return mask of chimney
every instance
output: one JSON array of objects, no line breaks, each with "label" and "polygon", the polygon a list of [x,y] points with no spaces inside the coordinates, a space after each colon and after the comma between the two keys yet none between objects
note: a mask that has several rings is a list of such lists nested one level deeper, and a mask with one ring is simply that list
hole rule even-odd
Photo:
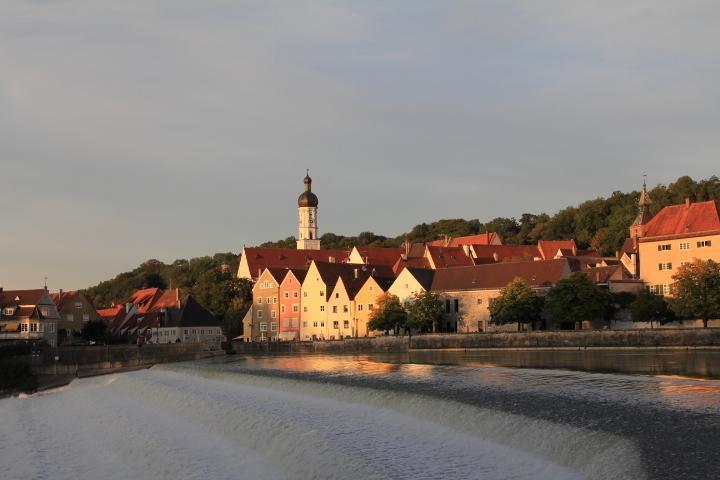
[{"label": "chimney", "polygon": [[616,250],[615,255],[616,258],[620,259],[621,257],[620,251],[618,250]]},{"label": "chimney", "polygon": [[353,268],[354,278],[357,279],[359,273],[357,268]]},{"label": "chimney", "polygon": [[685,200],[685,207],[688,208],[689,208],[691,204],[691,200],[690,197],[686,197]]},{"label": "chimney", "polygon": [[499,254],[496,252],[493,253],[493,258],[495,262],[498,262],[499,260]]},{"label": "chimney", "polygon": [[335,263],[335,258],[334,256],[330,256],[328,260],[330,264],[331,263]]},{"label": "chimney", "polygon": [[600,272],[596,272],[595,277],[595,283],[598,284],[600,283]]},{"label": "chimney", "polygon": [[178,307],[178,308],[182,308],[181,305],[179,290],[179,288],[177,288],[175,289],[176,293],[176,300]]},{"label": "chimney", "polygon": [[411,244],[409,240],[406,235],[404,244],[405,250],[405,257],[409,256],[409,255],[411,248]]},{"label": "chimney", "polygon": [[64,290],[60,289],[58,291],[58,297],[61,298],[63,293],[63,291]]}]

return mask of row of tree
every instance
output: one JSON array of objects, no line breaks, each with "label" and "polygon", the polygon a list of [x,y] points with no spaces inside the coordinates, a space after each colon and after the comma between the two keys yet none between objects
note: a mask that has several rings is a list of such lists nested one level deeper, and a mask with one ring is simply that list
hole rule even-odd
[{"label": "row of tree", "polygon": [[[516,324],[518,331],[552,326],[562,329],[574,329],[576,325],[586,321],[602,320],[610,322],[620,309],[629,309],[634,322],[650,323],[651,327],[680,319],[701,319],[705,328],[709,320],[720,318],[720,265],[712,260],[706,261],[699,260],[681,266],[674,277],[673,298],[668,298],[653,294],[644,290],[637,294],[625,293],[612,294],[606,289],[597,286],[583,272],[576,272],[560,281],[545,295],[541,295],[521,278],[516,279],[504,287],[489,306],[491,322],[497,325]],[[446,318],[445,300],[442,295],[434,292],[423,292],[414,295],[403,305],[395,295],[386,294],[378,299],[378,307],[370,317],[368,329],[388,332],[435,331],[438,324]]]},{"label": "row of tree", "polygon": [[[488,231],[499,233],[506,244],[535,244],[540,240],[575,239],[581,248],[592,248],[606,255],[612,255],[620,249],[627,236],[628,229],[637,214],[637,204],[640,192],[634,191],[627,193],[616,191],[606,198],[602,197],[586,201],[578,205],[565,208],[553,215],[542,213],[524,213],[518,218],[498,217],[483,223],[478,220],[450,219],[416,225],[408,232],[395,237],[387,237],[370,232],[363,232],[356,236],[346,236],[327,233],[321,236],[321,247],[329,249],[346,249],[355,246],[373,246],[400,247],[406,238],[414,242],[427,242],[440,239],[445,235],[454,236],[472,235]],[[688,176],[683,176],[668,185],[658,185],[649,192],[653,202],[651,209],[654,214],[667,205],[683,203],[685,198],[697,201],[720,199],[720,179],[715,176],[697,182]],[[295,236],[283,240],[265,243],[261,246],[295,248]]]}]

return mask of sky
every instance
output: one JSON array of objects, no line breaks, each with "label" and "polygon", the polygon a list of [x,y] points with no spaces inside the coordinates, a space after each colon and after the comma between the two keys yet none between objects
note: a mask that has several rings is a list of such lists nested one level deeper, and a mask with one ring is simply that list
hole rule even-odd
[{"label": "sky", "polygon": [[0,0],[0,284],[6,288],[40,288],[47,276],[50,290],[88,287],[153,258],[165,261],[224,252],[296,235],[297,201],[307,167],[320,202],[318,217],[320,233],[399,235],[418,223],[445,218],[481,219],[554,211],[613,191],[638,189],[645,172],[651,185],[669,182],[684,174],[698,179],[720,174],[720,2],[713,0],[609,0],[580,2],[573,0],[400,1],[84,0]]}]

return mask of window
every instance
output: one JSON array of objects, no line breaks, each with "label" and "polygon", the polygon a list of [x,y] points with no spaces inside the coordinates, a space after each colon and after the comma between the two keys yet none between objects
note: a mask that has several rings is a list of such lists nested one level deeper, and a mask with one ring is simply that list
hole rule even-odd
[{"label": "window", "polygon": [[293,298],[298,298],[298,293],[299,292],[295,291],[293,293]]},{"label": "window", "polygon": [[320,311],[323,312],[325,311],[325,306],[323,305],[320,306]]},{"label": "window", "polygon": [[481,298],[477,298],[477,303],[478,305],[482,305],[483,303],[483,299]]},{"label": "window", "polygon": [[263,322],[261,323],[260,324],[260,331],[262,332],[266,332],[267,330],[267,323]]},{"label": "window", "polygon": [[451,311],[451,304],[449,299],[446,299],[445,306],[446,313],[450,313]]},{"label": "window", "polygon": [[271,312],[271,318],[276,318],[276,311],[274,310],[272,311]]},{"label": "window", "polygon": [[273,304],[277,304],[278,302],[278,297],[273,297]]},{"label": "window", "polygon": [[48,332],[50,333],[54,333],[55,331],[55,325],[54,323],[50,323],[48,326]]},{"label": "window", "polygon": [[264,303],[262,301],[262,297],[258,297],[257,303],[260,304]]},{"label": "window", "polygon": [[363,311],[363,304],[358,304],[357,308],[359,312],[360,311]]},{"label": "window", "polygon": [[333,306],[332,308],[332,312],[335,313],[339,312],[338,311],[337,306]]},{"label": "window", "polygon": [[307,297],[308,296],[308,292],[306,291],[303,292],[303,297]]},{"label": "window", "polygon": [[188,329],[184,329],[184,335],[188,335]]},{"label": "window", "polygon": [[319,294],[321,297],[325,295],[324,291],[320,291]]},{"label": "window", "polygon": [[369,286],[369,291],[373,291],[373,286],[371,286],[373,285]]},{"label": "window", "polygon": [[349,312],[349,308],[348,305],[343,305],[343,311],[344,313],[348,313]]},{"label": "window", "polygon": [[700,248],[709,247],[711,246],[711,242],[712,241],[708,240],[697,241],[697,247]]},{"label": "window", "polygon": [[263,318],[263,312],[262,310],[258,310],[257,313],[257,318]]},{"label": "window", "polygon": [[81,302],[76,302],[74,306],[76,310],[77,309],[82,309],[82,305],[83,306]]},{"label": "window", "polygon": [[303,312],[306,313],[308,312],[308,307],[306,306],[303,307]]},{"label": "window", "polygon": [[458,299],[454,299],[454,310],[456,313],[459,312],[459,301]]},{"label": "window", "polygon": [[374,304],[368,304],[368,310],[371,311],[374,309]]},{"label": "window", "polygon": [[336,293],[335,296],[336,299],[340,298],[339,297],[339,293]]},{"label": "window", "polygon": [[337,321],[333,321],[333,328],[335,329],[339,329],[339,322]]},{"label": "window", "polygon": [[90,315],[86,313],[87,314],[83,314],[82,318],[84,322],[88,322],[90,319]]},{"label": "window", "polygon": [[13,307],[8,307],[4,309],[4,314],[7,315],[13,315],[15,308]]},{"label": "window", "polygon": [[671,244],[660,244],[662,245],[658,245],[658,251],[667,251],[671,250]]},{"label": "window", "polygon": [[30,332],[37,332],[38,330],[38,324],[36,323],[31,323],[30,326]]},{"label": "window", "polygon": [[670,262],[659,263],[659,270],[671,270],[672,268],[672,263]]},{"label": "window", "polygon": [[284,298],[287,299],[289,298],[289,292],[284,292]]},{"label": "window", "polygon": [[318,327],[318,322],[316,321],[313,322],[313,327]]},{"label": "window", "polygon": [[42,307],[40,310],[42,315],[45,317],[49,316],[49,311],[48,307]]},{"label": "window", "polygon": [[324,321],[321,321],[320,323],[320,327],[323,327],[324,329],[325,324],[324,326]]},{"label": "window", "polygon": [[66,320],[69,322],[73,322],[74,320],[74,315],[72,314],[67,314],[66,316]]},{"label": "window", "polygon": [[681,244],[680,242],[679,249],[682,250],[689,250],[690,248],[690,243],[688,242],[682,242]]},{"label": "window", "polygon": [[308,323],[306,322],[308,321],[303,321],[302,326],[303,328],[307,328]]},{"label": "window", "polygon": [[277,322],[271,322],[270,327],[271,331],[276,332],[278,328],[278,326]]},{"label": "window", "polygon": [[665,295],[669,295],[671,293],[670,290],[670,285],[669,285],[665,284],[667,285],[662,285],[663,291],[662,293]]},{"label": "window", "polygon": [[348,329],[349,327],[349,320],[344,320],[343,323],[343,327],[344,329]]},{"label": "window", "polygon": [[292,310],[295,314],[296,313],[299,311],[299,306],[297,304],[293,304],[292,306]]},{"label": "window", "polygon": [[21,325],[21,332],[27,332],[28,330],[28,324],[24,323],[22,324]]},{"label": "window", "polygon": [[285,305],[281,305],[280,308],[281,313],[285,313]]}]

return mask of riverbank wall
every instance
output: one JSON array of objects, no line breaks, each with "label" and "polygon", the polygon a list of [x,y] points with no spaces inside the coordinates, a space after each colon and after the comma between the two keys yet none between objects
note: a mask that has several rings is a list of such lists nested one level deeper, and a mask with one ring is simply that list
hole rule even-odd
[{"label": "riverbank wall", "polygon": [[349,338],[331,341],[253,343],[233,342],[233,349],[238,353],[252,354],[257,353],[377,353],[395,352],[399,353],[414,350],[466,350],[489,349],[573,349],[680,348],[720,348],[720,328],[696,329],[682,329],[601,330],[585,331],[551,331],[462,334],[428,334],[411,336],[385,336],[365,338]]},{"label": "riverbank wall", "polygon": [[140,346],[130,345],[63,347],[52,349],[44,349],[39,354],[16,356],[3,359],[0,363],[0,369],[4,366],[26,366],[32,374],[37,376],[60,375],[68,375],[80,377],[149,367],[156,364],[195,360],[226,354],[215,344],[198,343],[200,344],[176,344],[146,345]]}]

